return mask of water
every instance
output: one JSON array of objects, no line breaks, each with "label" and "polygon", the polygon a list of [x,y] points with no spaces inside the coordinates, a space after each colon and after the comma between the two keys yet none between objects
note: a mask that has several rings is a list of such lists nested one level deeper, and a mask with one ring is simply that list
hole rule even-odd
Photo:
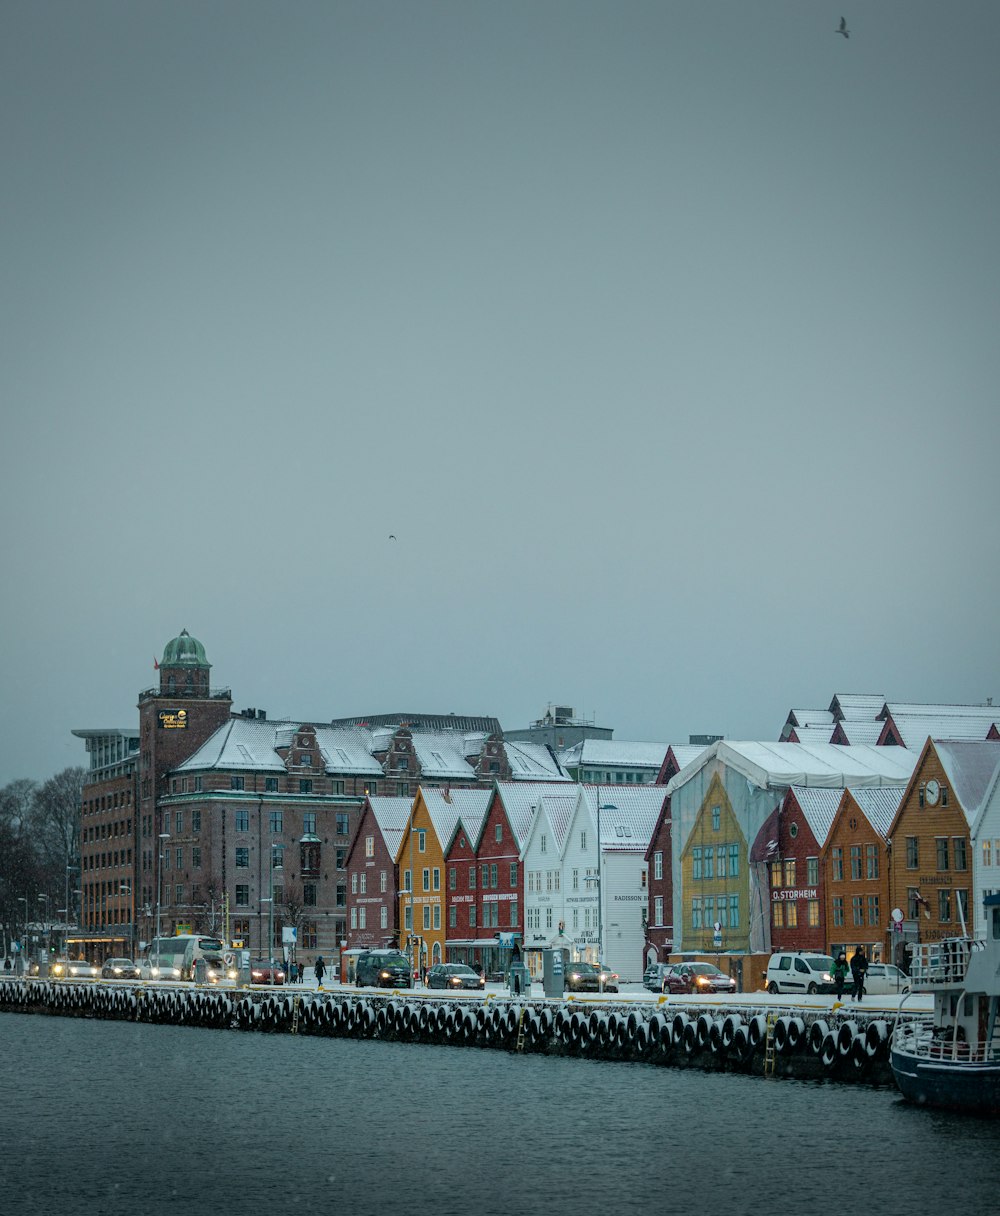
[{"label": "water", "polygon": [[1000,1122],[910,1108],[893,1091],[454,1048],[0,1014],[4,1084],[0,1115],[0,1211],[5,1216],[161,1216],[220,1216],[262,1212],[359,1216],[397,1211],[417,1216],[632,1213],[845,1213],[994,1213]]}]

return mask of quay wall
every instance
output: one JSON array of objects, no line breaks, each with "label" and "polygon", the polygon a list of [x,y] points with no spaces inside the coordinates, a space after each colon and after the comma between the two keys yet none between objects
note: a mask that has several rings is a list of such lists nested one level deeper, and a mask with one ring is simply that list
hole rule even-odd
[{"label": "quay wall", "polygon": [[253,1032],[373,1039],[552,1054],[671,1067],[734,1071],[754,1075],[893,1086],[887,1052],[896,1014],[843,1006],[831,1010],[802,1007],[689,1001],[681,1005],[601,1001],[391,993],[308,992],[157,984],[4,978],[0,982],[0,1012],[134,1021]]}]

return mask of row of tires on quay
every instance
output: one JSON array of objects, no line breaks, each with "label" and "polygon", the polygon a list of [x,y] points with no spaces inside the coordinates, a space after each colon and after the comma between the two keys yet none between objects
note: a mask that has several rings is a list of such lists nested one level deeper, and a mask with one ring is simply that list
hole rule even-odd
[{"label": "row of tires on quay", "polygon": [[471,1003],[380,998],[232,993],[225,990],[30,983],[0,984],[0,1008],[67,1015],[208,1027],[488,1047],[582,1055],[656,1063],[690,1063],[704,1067],[763,1068],[769,1044],[780,1071],[794,1075],[832,1070],[865,1075],[887,1060],[891,1025],[881,1018],[807,1021],[791,1012],[767,1015],[751,1009],[647,1011],[495,1001]]}]

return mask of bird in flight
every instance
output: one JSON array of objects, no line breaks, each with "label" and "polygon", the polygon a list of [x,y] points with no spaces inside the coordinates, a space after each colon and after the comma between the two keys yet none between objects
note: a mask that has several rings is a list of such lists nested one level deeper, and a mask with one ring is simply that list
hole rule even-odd
[{"label": "bird in flight", "polygon": [[396,540],[396,536],[394,534],[390,534],[388,538],[389,540],[394,541]]},{"label": "bird in flight", "polygon": [[849,38],[850,34],[846,24],[846,18],[841,17],[840,25],[835,32],[842,34],[845,38]]}]

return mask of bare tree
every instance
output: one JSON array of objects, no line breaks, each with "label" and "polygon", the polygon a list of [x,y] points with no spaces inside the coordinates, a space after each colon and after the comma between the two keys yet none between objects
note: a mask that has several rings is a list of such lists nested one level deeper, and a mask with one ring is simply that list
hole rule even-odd
[{"label": "bare tree", "polygon": [[43,864],[60,874],[79,857],[81,806],[85,771],[82,767],[66,768],[36,789],[29,819]]},{"label": "bare tree", "polygon": [[0,790],[0,825],[6,825],[22,836],[27,832],[29,821],[38,787],[36,781],[21,778],[11,782]]}]

